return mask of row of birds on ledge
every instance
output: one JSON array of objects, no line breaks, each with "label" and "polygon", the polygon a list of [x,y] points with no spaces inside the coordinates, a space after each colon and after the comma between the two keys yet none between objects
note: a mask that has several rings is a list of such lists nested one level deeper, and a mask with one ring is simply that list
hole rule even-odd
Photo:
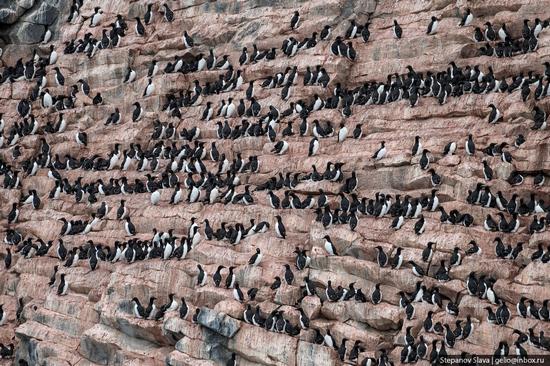
[{"label": "row of birds on ledge", "polygon": [[[471,93],[478,94],[521,91],[521,100],[539,100],[549,95],[550,63],[545,63],[544,73],[517,74],[508,82],[505,77],[497,79],[491,66],[485,75],[478,66],[460,68],[452,61],[446,70],[423,74],[408,66],[406,75],[389,74],[386,83],[372,81],[350,90],[337,83],[326,100],[317,93],[310,101],[289,102],[289,109],[280,112],[273,104],[262,114],[264,107],[256,98],[255,80],[245,81],[241,70],[235,70],[226,54],[219,60],[211,48],[207,54],[177,56],[165,66],[164,73],[194,73],[209,70],[221,70],[218,80],[202,85],[196,80],[192,88],[167,95],[163,109],[169,117],[182,117],[182,108],[198,107],[207,96],[236,91],[248,85],[239,105],[231,98],[223,99],[216,111],[211,101],[206,103],[201,115],[206,123],[218,116],[217,140],[267,136],[273,145],[272,153],[283,155],[290,151],[290,144],[283,138],[295,135],[291,120],[281,132],[283,139],[277,141],[276,125],[284,118],[300,117],[299,136],[312,135],[307,156],[320,153],[320,142],[335,135],[339,144],[345,142],[349,133],[344,121],[336,132],[329,121],[314,120],[310,129],[308,116],[323,109],[340,109],[343,118],[350,117],[357,106],[386,104],[406,99],[411,107],[417,106],[421,97],[435,97],[441,105],[450,97]],[[117,143],[106,159],[98,155],[76,158],[68,154],[63,162],[52,150],[45,138],[41,139],[38,154],[20,163],[26,177],[36,175],[39,169],[49,169],[48,176],[56,182],[48,198],[59,199],[62,194],[74,195],[76,203],[87,201],[92,206],[102,196],[149,193],[152,206],[161,204],[161,189],[174,188],[170,203],[195,202],[251,205],[257,203],[248,186],[239,194],[235,188],[240,185],[239,173],[259,173],[260,160],[251,155],[246,163],[238,153],[231,163],[213,142],[209,152],[202,141],[200,127],[182,129],[177,135],[175,125],[156,120],[151,140],[161,140],[151,149],[142,150],[141,145],[133,143],[123,151]],[[446,213],[433,189],[430,196],[411,197],[378,193],[371,199],[355,194],[359,185],[355,171],[346,179],[342,162],[329,162],[325,173],[319,173],[314,165],[310,174],[272,177],[254,191],[268,190],[267,201],[274,209],[314,209],[325,230],[335,224],[349,224],[354,231],[360,214],[376,217],[393,216],[391,228],[400,229],[406,218],[419,219],[414,226],[415,233],[421,235],[427,225],[421,211],[441,211],[440,222],[470,226],[475,222],[473,216],[456,210]],[[60,112],[56,123],[49,121],[43,126],[32,113],[32,103],[39,100],[42,109],[61,111],[74,108],[79,92],[90,98],[92,105],[104,104],[100,92],[92,97],[90,85],[83,78],[71,87],[69,95],[52,95],[47,87],[47,67],[57,63],[59,55],[52,44],[47,57],[41,57],[35,50],[31,59],[3,69],[2,82],[37,81],[29,97],[18,102],[17,111],[23,122],[14,122],[4,137],[4,120],[0,118],[0,147],[13,147],[12,157],[15,162],[22,154],[19,142],[26,136],[37,134],[46,136],[61,133],[72,127]],[[182,259],[203,240],[197,223],[193,218],[185,236],[180,239],[169,232],[154,231],[151,240],[132,239],[115,242],[114,248],[89,240],[83,245],[67,249],[60,237],[55,254],[67,270],[85,260],[93,271],[103,262],[133,262],[148,259]],[[309,328],[309,318],[299,304],[305,296],[318,296],[322,302],[354,301],[379,305],[384,297],[380,282],[367,291],[368,297],[354,283],[333,287],[330,279],[322,292],[307,275],[301,287],[302,295],[296,305],[300,311],[299,324],[293,325],[279,308],[264,316],[259,306],[251,307],[260,289],[250,288],[244,294],[236,278],[236,266],[229,266],[225,284],[236,300],[247,305],[242,320],[268,330],[295,335]],[[458,340],[468,338],[474,330],[472,316],[456,320],[455,326],[432,321],[432,310],[423,323],[423,331],[443,337],[433,339],[431,353],[422,334],[416,341],[410,326],[406,328],[400,362],[411,363],[425,358],[436,364]],[[519,229],[519,216],[548,213],[548,208],[532,194],[528,204],[514,194],[508,202],[499,191],[495,196],[485,184],[479,183],[466,199],[467,203],[500,210],[498,224],[488,215],[483,226],[488,231],[515,232]],[[481,255],[481,248],[473,240],[463,254],[459,247],[429,275],[435,243],[428,243],[422,253],[423,264],[404,260],[402,247],[395,248],[391,257],[379,245],[375,259],[379,266],[398,270],[407,262],[414,277],[434,277],[439,282],[450,281],[451,268],[461,265],[463,257]],[[10,226],[4,239],[23,258],[47,256],[53,243],[27,237],[12,226],[18,222],[21,204],[39,209],[43,206],[36,189],[30,189],[29,194],[13,204],[7,218]],[[497,42],[497,34],[503,44],[496,44],[494,55],[506,55],[536,51],[540,34],[549,22],[536,19],[532,27],[525,21],[521,41],[513,38],[504,25],[496,32],[488,22],[482,40],[476,27],[474,41]],[[281,216],[276,216],[276,223],[251,220],[250,226],[224,223],[215,231],[205,219],[203,232],[207,240],[227,240],[232,245],[273,228],[278,238],[286,240],[286,230]],[[484,299],[498,308],[486,307],[488,323],[505,325],[512,315],[505,301],[494,292],[495,278],[471,272],[465,283],[469,295]],[[458,318],[459,302],[439,292],[438,286],[428,288],[419,280],[413,293],[399,292],[399,305],[408,321],[414,318],[416,302],[428,303]],[[68,41],[63,54],[84,53],[91,57],[102,50],[120,46],[129,26],[120,14],[98,40],[88,33],[81,39]],[[149,174],[145,183],[138,179],[130,183],[127,177],[83,183],[81,176],[71,183],[61,175],[64,170],[119,170],[157,171],[166,160],[167,166],[158,180]],[[152,296],[145,308],[136,296],[131,300],[133,313],[138,318],[160,320],[169,312],[177,312],[184,320],[191,311],[184,298],[177,299],[172,292],[167,303],[157,307]],[[328,47],[331,54],[354,61],[359,58],[351,40],[361,37],[365,43],[370,40],[369,21],[363,27],[352,20],[344,36],[335,38]],[[302,201],[292,189],[305,180],[314,182],[324,180],[341,185],[338,206],[331,211],[328,196],[321,190],[318,195],[310,194]],[[103,200],[89,221],[63,219],[60,236],[90,234],[109,213],[108,204]],[[297,67],[290,67],[262,81],[261,88],[268,89],[281,88],[280,100],[289,101],[299,75]],[[516,355],[526,355],[524,342],[543,350],[550,350],[550,341],[541,330],[537,336],[531,327],[526,334],[516,328]],[[411,156],[420,156],[419,167],[430,174],[429,182],[435,188],[445,179],[429,167],[433,159],[416,136]],[[518,316],[548,321],[548,299],[539,308],[532,299],[522,298],[516,307]],[[318,46],[317,33],[300,41],[293,37],[286,38],[281,49],[286,56],[293,57],[300,51]],[[239,58],[239,66],[277,58],[276,49],[260,50],[253,44],[253,52],[244,47]],[[318,65],[305,69],[303,85],[328,87],[331,78],[326,69]],[[315,329],[314,342],[334,348],[342,361],[347,353],[345,337],[338,343],[328,330]],[[5,188],[18,189],[23,178],[12,164],[1,161],[0,168]],[[496,258],[516,260],[524,248],[521,243],[505,245],[498,236],[495,240]],[[512,164],[512,156],[506,142],[489,144],[481,153]],[[67,295],[70,288],[66,273],[60,273],[56,264],[49,283],[60,296]],[[122,199],[115,218],[124,222],[124,230],[130,238],[138,234]],[[147,83],[141,97],[152,96],[160,66],[154,59],[147,70]],[[270,289],[276,292],[284,282],[291,286],[296,279],[289,263],[285,263],[283,275],[275,277]],[[143,22],[136,17],[135,33],[144,37],[154,18],[153,4],[149,4]],[[539,106],[534,106],[532,130],[545,130],[547,113]],[[305,249],[296,248],[295,266],[300,272],[309,267],[311,259]],[[329,256],[346,255],[328,235],[324,236],[323,248]],[[386,365],[392,363],[385,349],[381,349],[377,358],[364,358],[364,365]],[[547,263],[550,259],[550,248],[545,252],[541,243],[530,257],[532,261]],[[497,106],[491,104],[487,123],[494,124],[507,120]],[[534,216],[529,233],[544,231],[548,218]],[[105,15],[97,6],[89,19],[89,27],[99,27]],[[361,340],[356,340],[347,358],[354,363],[364,348]],[[196,286],[208,285],[208,273],[197,263]],[[117,106],[104,125],[120,125],[124,118]],[[82,1],[74,0],[68,22],[79,21]],[[261,266],[264,253],[258,247],[248,262],[248,266]],[[78,129],[73,136],[80,147],[88,147],[88,134]],[[467,156],[476,156],[475,144],[471,134],[463,145]],[[376,162],[389,155],[383,140],[371,159]],[[136,100],[131,120],[138,123],[146,112]],[[508,180],[512,186],[523,184],[525,173],[513,172]],[[441,20],[433,16],[425,34],[437,34]],[[219,266],[211,278],[216,288],[222,283],[224,266]],[[243,120],[241,125],[231,127],[227,121],[239,117],[258,118],[257,124]],[[187,50],[198,46],[186,30],[181,41]],[[122,82],[129,84],[137,81],[137,71],[129,67]],[[59,67],[53,67],[57,87],[65,87],[65,78]],[[174,21],[174,12],[164,3],[160,8],[166,22]],[[485,159],[482,170],[486,183],[496,178]],[[509,355],[509,345],[502,340],[495,351],[495,356]],[[443,156],[455,154],[458,144],[452,140],[444,147]],[[290,22],[290,30],[296,30],[300,26],[301,16],[296,10]],[[332,28],[327,24],[320,32],[319,41],[330,40]],[[469,26],[474,18],[468,8],[459,26]],[[194,146],[164,143],[177,138],[195,142]],[[395,20],[392,29],[395,38],[403,38],[403,30]],[[534,186],[544,185],[544,173],[534,173]],[[1,345],[0,356],[10,357],[14,347]],[[360,140],[364,132],[358,124],[350,135]],[[6,269],[11,267],[12,255],[9,247],[4,260]],[[526,141],[522,134],[512,143],[516,149]],[[208,154],[216,172],[209,170],[203,161]],[[0,325],[5,324],[8,316],[0,305]],[[201,308],[196,308],[192,321],[200,324]],[[52,38],[52,31],[47,28],[43,41],[46,45]],[[273,191],[287,187],[282,201]],[[513,219],[508,223],[502,212],[508,212]],[[232,354],[229,365],[236,365],[236,355]],[[188,174],[181,184],[178,172]]]}]

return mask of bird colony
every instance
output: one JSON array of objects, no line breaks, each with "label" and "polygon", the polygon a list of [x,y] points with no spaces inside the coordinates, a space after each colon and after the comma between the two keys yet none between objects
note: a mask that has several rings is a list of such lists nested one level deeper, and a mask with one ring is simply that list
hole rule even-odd
[{"label": "bird colony", "polygon": [[368,1],[256,2],[112,1],[78,0],[62,5],[62,17],[44,33],[41,44],[5,46],[2,55],[0,95],[0,222],[2,270],[0,274],[0,365],[360,365],[439,364],[447,354],[469,360],[475,355],[519,357],[550,354],[550,239],[546,227],[550,222],[548,119],[550,108],[550,39],[548,1],[507,0],[483,1]]}]

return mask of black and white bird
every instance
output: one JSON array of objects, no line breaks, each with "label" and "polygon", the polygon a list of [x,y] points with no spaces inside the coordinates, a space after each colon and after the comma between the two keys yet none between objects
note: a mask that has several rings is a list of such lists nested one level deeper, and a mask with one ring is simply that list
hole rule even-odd
[{"label": "black and white bird", "polygon": [[80,85],[80,89],[83,94],[87,96],[89,96],[90,90],[89,84],[84,80],[82,79],[80,79],[77,81]]},{"label": "black and white bird", "polygon": [[289,147],[289,143],[283,140],[281,140],[276,143],[271,151],[272,152],[279,155],[282,155],[286,153]]},{"label": "black and white bird", "polygon": [[432,16],[426,32],[426,34],[431,35],[436,34],[439,23],[439,19],[437,17],[433,16]]},{"label": "black and white bird", "polygon": [[339,143],[343,142],[346,138],[348,133],[348,130],[344,123],[342,122],[340,125],[340,129],[338,133],[338,143]]},{"label": "black and white bird", "polygon": [[233,290],[233,296],[235,299],[236,300],[242,303],[244,300],[244,296],[242,290],[241,290],[238,282],[235,282]]},{"label": "black and white bird", "polygon": [[152,205],[157,205],[160,201],[161,196],[160,195],[160,191],[157,189],[156,189],[151,193],[150,200],[150,201]]},{"label": "black and white bird", "polygon": [[422,277],[426,274],[425,273],[424,269],[413,261],[412,260],[408,262],[411,265],[413,274],[418,277]]},{"label": "black and white bird", "polygon": [[197,278],[197,285],[201,287],[202,287],[206,285],[208,275],[207,274],[204,270],[200,264],[197,264],[197,268],[199,271]]},{"label": "black and white bird", "polygon": [[388,261],[388,257],[381,246],[378,246],[374,248],[377,250],[377,263],[378,263],[380,267],[384,267],[387,265]]},{"label": "black and white bird", "polygon": [[49,108],[53,106],[53,99],[48,89],[46,89],[41,93],[42,97],[41,99],[42,103],[42,107],[45,108]]},{"label": "black and white bird", "polygon": [[282,221],[282,219],[280,215],[277,215],[275,216],[277,221],[275,225],[275,231],[277,235],[277,237],[284,239],[286,238],[286,229]]},{"label": "black and white bird", "polygon": [[88,140],[87,135],[85,132],[77,131],[75,134],[75,139],[78,145],[82,146],[87,146]]},{"label": "black and white bird", "polygon": [[504,42],[511,38],[509,33],[504,22],[498,32],[498,35],[502,42]]},{"label": "black and white bird", "polygon": [[491,168],[488,164],[486,160],[484,160],[482,161],[483,165],[483,174],[486,181],[491,181],[493,178],[493,171]]},{"label": "black and white bird", "polygon": [[382,293],[380,289],[380,283],[376,283],[375,286],[375,287],[371,293],[371,302],[375,305],[381,303],[382,299]]},{"label": "black and white bird", "polygon": [[320,146],[319,141],[317,137],[313,137],[309,144],[308,155],[308,156],[312,156],[316,155],[318,151]]},{"label": "black and white bird", "polygon": [[430,180],[433,187],[436,187],[440,185],[442,181],[441,176],[437,174],[433,168],[431,169],[428,170],[428,171],[431,175],[431,176]]},{"label": "black and white bird", "polygon": [[445,146],[443,153],[443,155],[453,155],[456,150],[457,147],[456,142],[452,141]]},{"label": "black and white bird", "polygon": [[187,315],[188,317],[189,309],[184,298],[182,297],[179,311],[179,315],[181,319],[186,319]]},{"label": "black and white bird", "polygon": [[20,212],[15,201],[12,205],[12,209],[10,211],[8,215],[8,224],[16,223]]},{"label": "black and white bird", "polygon": [[405,218],[403,212],[402,212],[398,214],[393,220],[390,227],[394,229],[395,230],[399,230],[403,225],[405,221]]},{"label": "black and white bird", "polygon": [[294,11],[294,13],[291,19],[290,23],[291,29],[295,29],[298,28],[300,21],[300,15],[298,11]]},{"label": "black and white bird", "polygon": [[430,150],[424,149],[423,148],[421,159],[420,157],[419,164],[421,169],[424,170],[428,169],[430,163],[430,159],[428,155],[429,151]]},{"label": "black and white bird", "polygon": [[399,39],[402,38],[402,34],[403,32],[401,27],[398,23],[397,20],[394,20],[393,23],[392,30],[395,38]]},{"label": "black and white bird", "polygon": [[338,256],[336,248],[333,243],[329,235],[325,235],[323,238],[325,239],[324,246],[326,252],[331,256]]},{"label": "black and white bird", "polygon": [[91,17],[90,22],[90,27],[95,27],[99,25],[102,19],[103,14],[103,10],[99,7],[95,7],[94,9],[94,13]]},{"label": "black and white bird", "polygon": [[414,227],[414,231],[416,235],[420,235],[424,233],[426,226],[426,222],[424,217],[422,214],[419,216],[419,220],[415,223]]},{"label": "black and white bird", "polygon": [[533,111],[532,110],[534,124],[531,128],[531,129],[536,130],[545,130],[547,125],[547,115],[545,111],[541,108],[538,106],[534,106]]},{"label": "black and white bird", "polygon": [[135,31],[136,35],[140,36],[144,36],[145,34],[145,28],[139,17],[135,17],[136,23],[135,27]]},{"label": "black and white bird", "polygon": [[249,61],[249,56],[248,52],[247,47],[243,47],[242,52],[239,58],[239,63],[241,66],[247,64]]},{"label": "black and white bird", "polygon": [[153,5],[153,3],[149,3],[148,5],[147,3],[147,9],[144,15],[144,21],[146,25],[148,25],[152,23],[154,18],[154,13],[152,9]]},{"label": "black and white bird", "polygon": [[99,105],[103,104],[103,99],[100,93],[98,92],[94,98],[93,97],[93,101],[92,99],[93,105]]},{"label": "black and white bird", "polygon": [[134,109],[132,113],[132,120],[133,122],[137,122],[140,120],[141,120],[143,114],[143,110],[139,102],[135,102],[134,104],[133,102]]},{"label": "black and white bird", "polygon": [[155,89],[155,86],[152,78],[149,78],[148,83],[148,84],[145,89],[143,95],[143,97],[146,97],[151,96]]},{"label": "black and white bird", "polygon": [[394,255],[391,259],[391,265],[392,269],[398,270],[401,266],[403,262],[402,248],[401,247],[397,247]]},{"label": "black and white bird", "polygon": [[207,103],[202,115],[201,120],[208,121],[211,119],[214,113],[213,107],[212,106],[212,102],[207,102]]},{"label": "black and white bird", "polygon": [[263,255],[261,252],[260,248],[256,248],[256,253],[250,257],[248,264],[251,265],[255,267],[259,265],[262,259]]},{"label": "black and white bird", "polygon": [[495,124],[496,123],[502,118],[502,114],[495,105],[491,103],[489,106],[491,109],[491,111],[488,118],[488,122],[491,124]]},{"label": "black and white bird", "polygon": [[322,40],[326,40],[330,37],[331,31],[332,29],[330,25],[325,25],[322,30],[320,34],[320,39]]},{"label": "black and white bird", "polygon": [[126,217],[126,220],[124,225],[125,229],[126,232],[128,236],[132,236],[136,234],[136,229],[134,225],[131,221],[130,217]]},{"label": "black and white bird", "polygon": [[174,19],[174,13],[165,2],[163,5],[164,20],[167,22],[172,22]]},{"label": "black and white bird", "polygon": [[385,156],[387,152],[385,145],[385,141],[382,141],[381,144],[380,148],[374,153],[372,157],[375,161],[380,160],[385,157]]},{"label": "black and white bird", "polygon": [[146,317],[145,310],[145,309],[140,302],[138,298],[134,297],[132,300],[133,304],[133,312],[136,318],[138,318],[142,319]]},{"label": "black and white bird", "polygon": [[422,145],[420,141],[420,136],[415,136],[415,141],[412,148],[411,155],[414,156],[415,156],[421,153],[422,149]]},{"label": "black and white bird", "polygon": [[60,274],[60,279],[59,284],[57,290],[57,295],[62,296],[66,295],[68,291],[69,285],[65,278],[66,275],[64,274]]},{"label": "black and white bird", "polygon": [[46,29],[42,38],[42,44],[46,44],[50,41],[52,37],[52,33],[48,26]]},{"label": "black and white bird", "polygon": [[55,79],[57,86],[64,86],[65,82],[65,79],[58,66],[54,67],[55,73]]},{"label": "black and white bird", "polygon": [[192,37],[186,32],[188,31],[184,31],[184,34],[182,38],[184,44],[186,48],[192,48],[194,45],[194,41]]},{"label": "black and white bird", "polygon": [[130,67],[128,67],[123,81],[125,83],[130,83],[134,81],[135,81],[137,75],[135,71]]},{"label": "black and white bird", "polygon": [[467,154],[471,156],[475,154],[475,145],[472,136],[472,134],[470,134],[469,133],[468,138],[465,143],[465,150]]},{"label": "black and white bird", "polygon": [[463,16],[460,23],[459,22],[459,26],[466,26],[470,25],[473,20],[474,17],[469,7],[468,9],[467,7],[466,11]]},{"label": "black and white bird", "polygon": [[361,139],[363,133],[362,128],[362,124],[357,124],[353,131],[353,138],[356,139]]}]

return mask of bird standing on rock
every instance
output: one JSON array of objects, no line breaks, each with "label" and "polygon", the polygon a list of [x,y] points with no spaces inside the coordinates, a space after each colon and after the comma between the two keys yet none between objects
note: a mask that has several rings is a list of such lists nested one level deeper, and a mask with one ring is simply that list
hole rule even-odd
[{"label": "bird standing on rock", "polygon": [[393,20],[393,23],[392,30],[395,38],[400,39],[402,38],[402,34],[403,32],[401,27],[398,23],[397,20]]},{"label": "bird standing on rock", "polygon": [[437,17],[433,16],[431,17],[431,21],[428,26],[426,34],[431,35],[437,33],[437,29],[439,24],[439,20]]},{"label": "bird standing on rock", "polygon": [[184,31],[183,40],[183,42],[186,48],[192,48],[194,45],[194,41],[192,37],[186,32],[188,31]]},{"label": "bird standing on rock", "polygon": [[294,11],[294,15],[292,16],[290,24],[292,30],[298,28],[300,20],[300,15],[298,11]]},{"label": "bird standing on rock", "polygon": [[325,240],[324,247],[327,253],[331,256],[338,256],[336,248],[331,240],[330,236],[326,235],[324,237]]},{"label": "bird standing on rock", "polygon": [[380,160],[385,157],[387,151],[385,145],[385,141],[382,141],[381,144],[380,148],[374,153],[372,157],[375,161]]},{"label": "bird standing on rock", "polygon": [[261,261],[263,256],[261,252],[260,248],[256,248],[256,253],[250,258],[248,263],[253,266],[255,267],[259,265]]},{"label": "bird standing on rock", "polygon": [[474,17],[469,7],[468,9],[467,7],[466,11],[463,16],[460,23],[459,24],[461,27],[470,25],[473,20]]},{"label": "bird standing on rock", "polygon": [[62,296],[66,295],[68,290],[69,284],[66,280],[65,278],[66,274],[64,274],[64,273],[60,275],[60,280],[57,291],[57,295]]},{"label": "bird standing on rock", "polygon": [[163,11],[164,17],[164,21],[168,22],[172,22],[174,19],[174,13],[165,2],[162,6],[163,8],[162,13]]},{"label": "bird standing on rock", "polygon": [[103,10],[99,7],[95,7],[94,10],[94,14],[91,16],[90,21],[90,27],[95,27],[99,25],[102,19],[103,15]]},{"label": "bird standing on rock", "polygon": [[145,28],[141,21],[139,17],[135,17],[136,22],[135,31],[136,35],[141,36],[143,37],[145,34]]}]

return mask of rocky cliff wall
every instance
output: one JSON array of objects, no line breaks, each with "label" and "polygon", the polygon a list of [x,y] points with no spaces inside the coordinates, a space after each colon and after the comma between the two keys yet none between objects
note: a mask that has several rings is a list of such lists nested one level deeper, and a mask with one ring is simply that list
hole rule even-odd
[{"label": "rocky cliff wall", "polygon": [[[0,300],[7,314],[7,324],[0,327],[0,343],[16,345],[16,359],[35,365],[223,365],[235,352],[238,365],[341,365],[337,350],[315,343],[315,329],[332,334],[338,346],[347,338],[346,363],[355,341],[362,341],[358,361],[380,356],[382,348],[399,365],[408,326],[417,343],[421,334],[431,350],[431,340],[443,341],[444,335],[425,331],[422,324],[431,310],[434,321],[455,328],[455,321],[470,318],[474,329],[469,337],[446,349],[449,354],[492,354],[503,341],[514,350],[514,329],[550,333],[548,321],[518,316],[515,304],[524,296],[539,306],[550,297],[548,264],[530,260],[540,243],[547,252],[548,232],[528,234],[534,214],[518,217],[521,224],[517,233],[486,232],[482,223],[488,213],[498,221],[497,209],[467,204],[467,198],[478,182],[487,183],[494,195],[500,190],[508,199],[516,192],[527,204],[533,192],[538,200],[550,202],[547,183],[535,187],[533,177],[550,172],[547,131],[531,129],[535,104],[548,111],[548,98],[535,102],[533,94],[523,103],[520,91],[452,96],[441,106],[435,97],[422,97],[413,109],[407,99],[381,105],[352,105],[350,117],[342,116],[342,107],[312,111],[307,117],[309,129],[305,136],[298,135],[301,118],[296,112],[276,125],[277,141],[288,122],[293,122],[295,135],[283,138],[290,145],[286,155],[272,154],[273,143],[265,136],[218,140],[216,122],[225,118],[200,121],[207,101],[217,110],[222,100],[244,98],[248,82],[253,81],[263,117],[271,104],[282,113],[292,101],[313,102],[315,93],[327,100],[338,83],[349,91],[367,82],[385,82],[388,74],[406,75],[409,64],[419,73],[444,71],[453,60],[460,68],[477,65],[487,75],[491,66],[496,79],[509,81],[521,73],[545,74],[544,62],[549,60],[549,30],[540,33],[537,51],[506,58],[481,56],[472,38],[474,28],[490,20],[496,27],[505,21],[514,38],[520,38],[523,19],[548,18],[548,2],[519,0],[475,1],[236,1],[169,1],[175,21],[163,22],[160,4],[153,4],[154,18],[140,38],[134,33],[135,17],[145,15],[147,1],[84,1],[75,24],[67,23],[69,3],[16,2],[2,37],[18,44],[4,47],[3,67],[14,66],[18,58],[29,59],[35,48],[41,56],[49,55],[49,45],[36,45],[48,23],[28,20],[50,4],[59,10],[59,23],[53,28],[53,44],[59,55],[58,63],[46,66],[46,87],[53,96],[69,95],[71,86],[84,78],[91,88],[90,97],[77,93],[73,108],[62,111],[68,126],[63,133],[43,134],[47,122],[56,123],[60,112],[40,106],[40,98],[32,103],[32,111],[41,130],[18,140],[21,156],[14,160],[14,146],[1,146],[0,157],[15,170],[24,170],[23,161],[39,157],[44,136],[51,149],[50,155],[107,158],[117,142],[123,151],[138,143],[145,150],[154,148],[154,122],[172,123],[177,132],[198,127],[209,156],[212,141],[229,160],[258,156],[259,171],[238,173],[237,194],[249,184],[254,203],[169,203],[173,188],[160,189],[160,204],[151,206],[150,193],[101,195],[90,205],[87,192],[78,204],[74,194],[61,193],[58,200],[47,196],[56,185],[45,166],[32,175],[20,172],[21,187],[0,189],[2,238],[15,229],[24,237],[54,242],[48,254],[27,259],[4,242],[2,254],[10,247],[13,257],[10,269],[0,272]],[[394,218],[359,214],[354,232],[347,223],[324,228],[313,209],[272,209],[267,191],[254,189],[280,173],[311,173],[313,164],[323,173],[328,162],[341,162],[345,180],[355,171],[358,181],[356,196],[373,199],[376,193],[416,197],[431,195],[430,174],[419,167],[419,156],[410,157],[415,135],[430,152],[431,166],[443,178],[437,193],[442,208],[472,214],[473,226],[442,224],[439,212],[424,211],[425,233],[414,235],[415,219],[407,219],[400,230],[389,229]],[[85,258],[67,269],[54,253],[60,237],[67,248],[88,247],[88,241],[113,249],[116,241],[128,242],[124,221],[115,219],[120,200],[124,198],[139,240],[152,240],[154,229],[183,238],[194,216],[203,239],[181,260],[150,259],[131,263],[101,261],[93,272]],[[228,70],[206,70],[183,73],[164,73],[165,66],[177,56],[206,55],[213,49],[219,61],[226,54],[235,70],[241,70],[244,84],[237,90],[202,97],[195,105],[181,107],[181,119],[162,110],[169,96],[194,88],[193,80],[213,83]],[[87,33],[98,40],[120,13],[130,26],[118,47],[97,50],[91,58],[84,53],[63,54],[64,42],[84,38]],[[485,308],[498,306],[468,293],[465,281],[471,271],[495,280],[492,289],[508,306],[512,314],[505,325],[489,324]],[[300,306],[312,323],[297,335],[272,332],[244,322],[245,305],[259,306],[264,317],[278,308],[290,324],[299,327]],[[127,171],[111,170],[58,170],[72,185],[80,176],[82,184],[123,178],[146,181],[145,174],[160,175],[171,161],[160,158],[158,171],[139,171],[135,160]],[[37,82],[22,80],[0,84],[5,141],[12,126],[23,120],[17,112],[18,103],[29,96]],[[135,318],[131,298],[136,297],[146,304],[152,295],[163,305],[171,293],[189,305],[189,317],[180,320],[177,312],[167,313],[161,321]],[[216,231],[222,223],[249,225],[249,220],[267,221],[271,228],[232,245],[228,240],[205,240],[205,218]],[[344,35],[352,18],[361,25],[370,20],[370,40],[365,44],[360,36],[351,41],[358,55],[354,62],[329,52],[336,35]],[[318,200],[320,188],[327,194],[332,212],[339,207],[342,182],[302,180],[292,190],[303,201],[309,193]],[[424,302],[413,302],[415,313],[409,321],[398,291],[413,293],[417,282],[443,295],[443,307]],[[301,40],[331,24],[331,38],[287,58],[279,48],[289,36]],[[296,66],[299,75],[289,100],[281,100],[282,88],[263,88],[259,85],[268,77]],[[111,210],[86,234],[61,236],[62,219],[90,221],[103,201]],[[242,304],[234,299],[233,290],[215,286],[212,277],[218,266],[232,267],[246,299]],[[366,295],[368,301],[329,301],[324,293],[328,283],[346,288],[351,282]],[[315,119],[332,122],[336,134],[319,140],[319,153],[307,157]],[[242,47],[252,50],[254,42],[260,50],[277,48],[277,58],[238,66]],[[330,77],[328,88],[302,85],[306,67],[323,66]],[[7,223],[12,202],[18,202],[33,188],[42,201],[38,210],[21,203],[17,223]],[[495,253],[494,237],[501,237],[506,246],[523,242],[523,251],[514,259],[500,259]],[[404,263],[400,269],[377,265],[376,245],[391,257],[402,247]],[[455,247],[459,247],[463,263],[448,270],[449,282],[435,279],[442,259],[448,264]],[[507,141],[512,163],[482,153],[483,147]],[[66,296],[58,296],[59,273],[53,288],[47,285],[55,264],[70,284]],[[160,65],[152,95],[144,97],[148,69],[153,59]],[[307,249],[312,262],[300,272],[295,266],[295,247]],[[490,103],[497,105],[504,118],[498,125],[487,124]],[[469,27],[456,26],[468,6],[476,17]],[[104,17],[98,27],[88,26],[96,5],[101,7]],[[431,15],[441,19],[437,34],[425,35]],[[302,296],[306,276],[317,288],[318,296]],[[526,177],[522,185],[512,186],[506,181],[514,170]],[[478,151],[469,157],[464,148],[468,134],[472,134]],[[496,177],[488,183],[483,180],[483,159],[487,160]],[[280,215],[286,228],[286,239],[277,237],[275,215]],[[429,263],[422,262],[422,250],[433,241],[435,252]],[[327,256],[324,236],[329,235],[340,256]],[[371,157],[385,140],[388,155],[376,163]],[[413,276],[409,259],[422,266],[427,275],[421,278]],[[121,112],[120,124],[104,125],[116,106]],[[247,264],[257,247],[264,255],[259,267]],[[345,142],[336,142],[340,122],[351,131]],[[383,295],[381,304],[372,304],[370,295],[378,283]],[[394,39],[391,26],[395,18],[403,28],[403,39]],[[198,263],[209,275],[205,286],[197,286]],[[454,140],[459,148],[453,156],[443,156],[444,146]],[[465,256],[471,239],[482,249],[481,255]],[[133,102],[144,108],[140,122],[132,122]],[[284,281],[285,264],[290,264],[295,277],[291,286]],[[185,30],[193,37],[195,45],[187,50],[181,39]],[[301,15],[299,27],[292,31],[289,21],[296,9]],[[138,75],[134,83],[122,83],[129,66]],[[75,132],[87,132],[88,146],[77,145]],[[66,85],[56,86],[54,66],[60,67]],[[450,300],[460,309],[457,317],[444,310]],[[215,173],[219,163],[204,158],[205,168]],[[355,139],[350,136],[357,124],[362,124],[362,138]],[[523,343],[529,355],[548,352]],[[241,124],[242,117],[227,118],[232,129]],[[278,290],[270,289],[276,275],[283,280]],[[104,104],[94,105],[91,98],[101,92]],[[513,145],[519,133],[527,140],[518,148]],[[250,301],[246,290],[258,288],[256,298]],[[25,304],[17,321],[18,298]],[[201,310],[196,323],[191,320],[196,308]],[[22,30],[25,22],[41,29]],[[283,200],[285,188],[273,192]],[[175,140],[178,147],[193,141]],[[182,183],[187,173],[177,173]]]}]

